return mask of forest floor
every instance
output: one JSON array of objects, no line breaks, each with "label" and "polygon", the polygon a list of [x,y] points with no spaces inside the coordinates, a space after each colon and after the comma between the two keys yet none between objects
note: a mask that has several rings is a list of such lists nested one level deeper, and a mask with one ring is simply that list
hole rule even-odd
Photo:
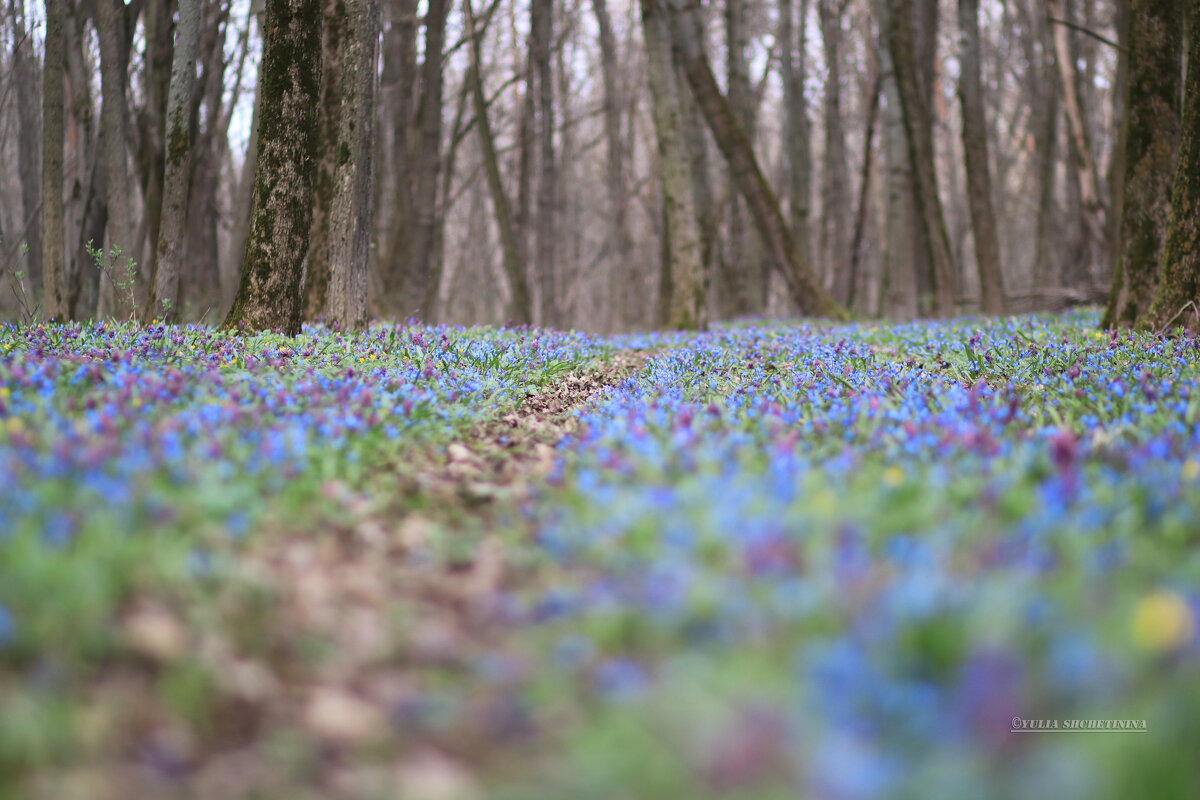
[{"label": "forest floor", "polygon": [[436,800],[571,798],[1194,797],[1200,789],[1200,346],[1193,337],[1097,333],[1094,313],[899,325],[751,323],[706,332],[597,337],[538,330],[378,326],[355,336],[312,327],[299,338],[228,336],[200,326],[0,327],[0,798],[316,798]]}]

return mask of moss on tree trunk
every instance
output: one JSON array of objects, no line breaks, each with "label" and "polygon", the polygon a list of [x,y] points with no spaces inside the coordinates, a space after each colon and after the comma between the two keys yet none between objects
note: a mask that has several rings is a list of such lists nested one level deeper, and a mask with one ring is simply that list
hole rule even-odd
[{"label": "moss on tree trunk", "polygon": [[1119,261],[1114,276],[1112,299],[1103,321],[1103,327],[1133,326],[1146,314],[1155,295],[1165,234],[1171,209],[1172,171],[1179,134],[1182,37],[1182,17],[1177,0],[1135,0],[1131,8],[1129,45],[1130,88],[1125,133],[1125,173]]},{"label": "moss on tree trunk", "polygon": [[1200,328],[1200,36],[1195,35],[1198,19],[1193,15],[1188,55],[1188,68],[1185,86],[1179,152],[1175,170],[1170,210],[1162,256],[1156,296],[1150,309],[1139,321],[1139,327],[1159,329],[1180,325],[1194,331]]},{"label": "moss on tree trunk", "polygon": [[278,329],[291,336],[300,332],[303,304],[303,266],[309,244],[314,180],[318,151],[317,124],[321,83],[321,0],[266,0],[263,30],[263,49],[260,73],[261,110],[258,161],[256,166],[250,228],[238,291],[223,327],[256,330]]}]

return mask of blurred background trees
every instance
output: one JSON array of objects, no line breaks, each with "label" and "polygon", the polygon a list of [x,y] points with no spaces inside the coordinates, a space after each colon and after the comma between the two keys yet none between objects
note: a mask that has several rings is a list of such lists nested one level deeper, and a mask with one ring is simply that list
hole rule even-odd
[{"label": "blurred background trees", "polygon": [[[600,331],[696,324],[747,315],[840,314],[894,318],[1047,309],[1109,300],[1113,324],[1149,324],[1165,253],[1186,252],[1181,215],[1174,248],[1164,248],[1188,110],[1183,93],[1184,3],[1119,0],[708,0],[381,0],[324,0],[314,23],[323,76],[313,112],[317,143],[299,301],[305,318],[361,323],[360,301],[369,316],[459,324],[525,322]],[[242,277],[263,147],[260,60],[267,4],[260,0],[164,0],[4,0],[0,58],[0,315],[72,318],[135,314],[217,322],[226,317]],[[343,80],[344,60],[362,56],[363,13],[378,27],[372,85]],[[1190,296],[1176,292],[1159,304],[1155,319],[1169,319]],[[342,105],[348,88],[354,103],[368,102],[367,118]]]}]

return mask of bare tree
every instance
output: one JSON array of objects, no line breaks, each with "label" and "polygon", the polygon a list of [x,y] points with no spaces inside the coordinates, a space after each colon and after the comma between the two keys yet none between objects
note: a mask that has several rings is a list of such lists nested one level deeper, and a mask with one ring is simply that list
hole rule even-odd
[{"label": "bare tree", "polygon": [[905,127],[898,86],[888,43],[892,11],[889,0],[876,0],[875,7],[878,18],[881,42],[879,47],[882,90],[884,104],[882,121],[886,167],[884,195],[883,309],[886,314],[899,321],[910,321],[918,316],[918,228],[920,223],[915,210],[912,164],[909,154],[908,133]]},{"label": "bare tree", "polygon": [[912,177],[915,189],[916,211],[930,249],[935,284],[933,288],[934,314],[951,315],[955,307],[955,268],[939,193],[932,137],[931,113],[919,78],[913,38],[913,0],[894,0],[889,17],[888,44],[906,136]]},{"label": "bare tree", "polygon": [[845,312],[818,283],[809,263],[798,247],[781,213],[777,199],[763,175],[750,143],[718,86],[707,58],[699,46],[699,39],[690,14],[690,0],[668,0],[672,41],[676,56],[711,132],[728,163],[733,181],[742,195],[774,264],[788,287],[793,301],[802,313],[823,316],[843,317]]},{"label": "bare tree", "polygon": [[825,54],[824,134],[822,185],[822,208],[821,247],[824,273],[834,299],[841,304],[847,304],[851,293],[849,254],[851,217],[847,151],[841,100],[842,48],[842,20],[849,0],[818,0],[818,13]]},{"label": "bare tree", "polygon": [[316,126],[321,74],[321,0],[266,0],[259,82],[262,103],[258,155],[249,235],[238,292],[222,327],[229,329],[278,329],[289,336],[300,332],[303,306],[303,270],[312,216],[312,190],[317,152]]},{"label": "bare tree", "polygon": [[42,129],[41,110],[38,106],[39,67],[33,52],[33,40],[25,26],[23,1],[9,0],[9,14],[13,29],[12,77],[16,85],[17,111],[19,120],[18,147],[18,173],[21,190],[22,224],[21,239],[28,247],[26,258],[28,284],[36,290],[42,286],[41,199],[41,157]]},{"label": "bare tree", "polygon": [[482,29],[476,31],[474,14],[469,0],[462,0],[471,52],[471,62],[467,79],[470,83],[475,113],[475,125],[483,157],[485,173],[501,241],[502,261],[511,292],[510,313],[513,321],[519,324],[532,323],[532,305],[512,218],[508,196],[504,188],[483,89],[481,69],[481,47]]},{"label": "bare tree", "polygon": [[64,235],[63,174],[64,117],[64,0],[46,0],[46,28],[43,76],[43,139],[42,184],[43,213],[41,226],[45,316],[49,319],[63,321],[68,315],[63,246]]},{"label": "bare tree", "polygon": [[978,0],[959,0],[958,11],[961,73],[959,91],[963,117],[962,134],[968,188],[967,192],[974,235],[975,252],[981,292],[981,309],[988,314],[1004,314],[1006,302],[995,216],[992,200],[991,170],[988,153],[988,139],[981,69],[981,55]]},{"label": "bare tree", "polygon": [[652,96],[652,108],[658,151],[663,223],[663,255],[659,302],[663,324],[674,329],[695,329],[703,326],[704,299],[701,256],[689,167],[684,148],[679,90],[671,58],[671,48],[664,11],[655,0],[642,0],[642,19],[647,61],[647,74]]},{"label": "bare tree", "polygon": [[1080,198],[1080,218],[1085,244],[1084,263],[1079,265],[1090,282],[1095,283],[1099,263],[1103,261],[1102,249],[1105,238],[1105,211],[1099,188],[1099,181],[1083,99],[1079,93],[1076,63],[1070,42],[1065,9],[1062,0],[1047,0],[1046,7],[1051,20],[1051,34],[1056,54],[1063,107],[1068,124],[1072,172],[1078,183]]},{"label": "bare tree", "polygon": [[112,313],[119,317],[130,317],[136,312],[135,286],[137,275],[127,272],[125,263],[135,255],[129,198],[130,182],[128,171],[126,119],[128,111],[126,91],[129,48],[122,42],[126,38],[127,8],[121,0],[96,0],[96,21],[100,52],[102,105],[101,124],[105,131],[103,154],[107,179],[108,213],[107,237],[110,247],[121,252],[121,257],[114,259],[109,252],[104,259],[112,293]]},{"label": "bare tree", "polygon": [[367,324],[367,277],[373,205],[373,165],[375,106],[374,102],[380,10],[377,0],[345,0],[345,31],[339,50],[341,102],[328,260],[330,266],[331,284],[327,308],[327,317],[347,329],[359,329]]},{"label": "bare tree", "polygon": [[562,323],[558,297],[557,254],[557,224],[558,168],[555,151],[555,112],[551,56],[553,45],[553,0],[531,0],[531,49],[534,71],[537,77],[540,151],[537,208],[536,243],[536,267],[539,289],[540,324],[549,327],[560,327]]},{"label": "bare tree", "polygon": [[196,55],[199,42],[201,1],[197,0],[179,0],[179,20],[173,58],[167,114],[166,156],[164,169],[162,221],[156,246],[157,256],[153,264],[149,298],[144,316],[148,320],[155,316],[172,321],[178,319],[181,305],[180,280],[187,224],[192,151],[192,139],[190,121],[190,101],[196,74]]}]

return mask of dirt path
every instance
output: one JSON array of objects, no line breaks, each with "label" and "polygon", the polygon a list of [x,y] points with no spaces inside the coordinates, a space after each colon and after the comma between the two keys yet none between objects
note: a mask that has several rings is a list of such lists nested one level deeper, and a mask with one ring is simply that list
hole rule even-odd
[{"label": "dirt path", "polygon": [[[503,679],[478,680],[479,669],[521,661],[521,654],[508,652],[516,622],[503,602],[516,589],[537,587],[554,578],[541,565],[513,562],[511,550],[527,547],[534,523],[520,515],[521,504],[556,463],[555,445],[576,428],[575,412],[598,392],[638,372],[653,353],[622,350],[601,364],[569,375],[526,400],[515,412],[481,425],[452,445],[415,452],[361,493],[337,483],[327,484],[319,517],[299,530],[282,526],[257,532],[234,556],[230,574],[206,597],[182,589],[177,597],[146,599],[123,620],[127,637],[145,660],[145,674],[118,674],[97,693],[96,704],[111,712],[113,696],[125,710],[113,715],[113,762],[38,782],[34,797],[70,797],[70,787],[86,786],[88,800],[112,797],[314,797],[467,800],[481,795],[474,772],[511,748],[538,738],[538,723],[515,702]],[[183,685],[172,692],[153,691],[154,683]],[[192,685],[177,677],[200,670]]]}]

